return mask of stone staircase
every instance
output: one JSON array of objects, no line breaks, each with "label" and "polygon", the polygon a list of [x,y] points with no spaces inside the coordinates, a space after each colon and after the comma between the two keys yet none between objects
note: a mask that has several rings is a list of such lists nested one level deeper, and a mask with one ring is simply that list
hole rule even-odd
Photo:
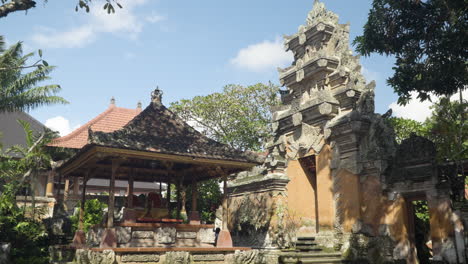
[{"label": "stone staircase", "polygon": [[328,253],[323,251],[317,244],[314,237],[298,237],[295,250],[291,251],[283,251],[279,257],[280,263],[285,264],[304,264],[308,263],[320,264],[343,263],[347,263],[341,259],[341,253],[337,252]]}]

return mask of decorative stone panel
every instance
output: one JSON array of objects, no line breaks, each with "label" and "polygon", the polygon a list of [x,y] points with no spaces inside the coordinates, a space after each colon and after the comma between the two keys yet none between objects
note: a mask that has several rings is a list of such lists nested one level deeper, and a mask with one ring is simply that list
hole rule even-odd
[{"label": "decorative stone panel", "polygon": [[120,244],[128,243],[130,240],[132,236],[131,229],[131,227],[117,227],[115,228],[116,230],[117,242]]},{"label": "decorative stone panel", "polygon": [[176,235],[176,230],[175,228],[167,227],[160,227],[162,228],[157,228],[155,234],[155,240],[160,244],[170,244],[175,243]]},{"label": "decorative stone panel", "polygon": [[156,254],[126,254],[121,256],[121,261],[124,262],[159,262],[160,258],[160,256]]},{"label": "decorative stone panel", "polygon": [[224,261],[225,259],[225,258],[224,254],[197,254],[193,255],[193,260],[196,261]]},{"label": "decorative stone panel", "polygon": [[197,232],[177,232],[177,238],[180,239],[195,239],[197,236]]},{"label": "decorative stone panel", "polygon": [[198,234],[198,238],[201,243],[215,244],[215,233],[212,229],[208,228],[203,228],[199,230]]},{"label": "decorative stone panel", "polygon": [[154,233],[153,231],[133,231],[132,234],[132,238],[141,239],[153,239],[155,234]]}]

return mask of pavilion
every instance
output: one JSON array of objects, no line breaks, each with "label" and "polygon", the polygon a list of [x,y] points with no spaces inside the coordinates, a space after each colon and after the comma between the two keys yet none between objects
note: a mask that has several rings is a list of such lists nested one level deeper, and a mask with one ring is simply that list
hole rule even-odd
[{"label": "pavilion", "polygon": [[[88,143],[72,157],[56,169],[61,178],[82,178],[81,207],[79,227],[72,242],[76,247],[85,246],[86,240],[83,228],[83,213],[87,184],[90,179],[110,179],[107,221],[100,235],[100,248],[133,247],[176,247],[178,243],[152,242],[146,237],[139,242],[121,244],[120,231],[116,232],[117,228],[139,232],[155,231],[170,228],[176,232],[181,232],[181,237],[192,236],[182,232],[209,228],[213,229],[211,225],[201,225],[197,205],[197,183],[211,178],[220,178],[224,179],[223,225],[218,237],[216,247],[232,247],[232,241],[227,225],[226,179],[228,175],[248,169],[262,162],[261,158],[254,153],[237,150],[208,138],[191,127],[161,103],[162,93],[158,88],[153,91],[150,105],[122,128],[111,132],[88,131]],[[143,209],[134,207],[136,198],[133,194],[133,181],[146,182],[158,182],[167,185],[166,197],[155,196]],[[116,179],[128,181],[127,205],[124,209],[122,222],[114,222],[115,200],[114,192]],[[192,186],[192,210],[189,214],[189,224],[183,224],[179,214],[185,208],[185,195],[181,194],[181,186]],[[172,208],[170,203],[171,191],[170,184],[177,186],[177,205]],[[177,216],[171,218],[170,210],[176,210]],[[193,247],[203,245],[196,242],[189,245]],[[160,238],[160,241],[173,241]]]}]

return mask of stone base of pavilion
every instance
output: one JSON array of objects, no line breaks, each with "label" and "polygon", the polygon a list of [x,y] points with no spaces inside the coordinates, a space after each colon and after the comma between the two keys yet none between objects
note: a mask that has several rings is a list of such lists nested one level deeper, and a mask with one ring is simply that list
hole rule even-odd
[{"label": "stone base of pavilion", "polygon": [[84,263],[126,263],[214,263],[234,263],[239,254],[244,254],[243,252],[251,251],[251,248],[243,247],[232,247],[232,244],[225,247],[220,244],[216,244],[216,235],[214,225],[196,224],[152,223],[115,223],[114,228],[108,228],[95,226],[85,234],[80,233],[84,240],[82,244],[78,243],[66,248],[75,250],[74,262],[79,264]]}]

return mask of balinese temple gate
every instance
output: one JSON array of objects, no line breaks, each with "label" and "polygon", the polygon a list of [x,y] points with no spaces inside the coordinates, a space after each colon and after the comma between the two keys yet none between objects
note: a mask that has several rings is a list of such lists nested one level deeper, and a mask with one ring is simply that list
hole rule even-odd
[{"label": "balinese temple gate", "polygon": [[[304,25],[300,25],[297,33],[283,38],[285,49],[293,53],[294,61],[290,67],[279,69],[280,83],[287,88],[281,92],[282,104],[272,110],[273,135],[266,145],[269,153],[264,164],[251,171],[240,173],[237,178],[228,184],[229,200],[229,226],[235,245],[261,248],[268,250],[294,247],[301,248],[322,249],[336,252],[338,257],[357,263],[418,263],[416,246],[413,201],[427,201],[430,218],[430,239],[433,260],[451,263],[465,263],[463,225],[459,216],[453,213],[450,197],[450,185],[446,178],[447,169],[437,165],[434,158],[436,154],[434,144],[423,138],[414,136],[397,145],[394,132],[386,122],[386,115],[382,116],[374,112],[374,98],[375,82],[367,83],[362,74],[358,56],[354,56],[349,46],[349,24],[339,24],[337,15],[326,9],[324,4],[316,0]],[[333,263],[329,262],[309,262],[310,253],[302,259],[300,254],[292,253],[281,258],[286,263]]]}]

